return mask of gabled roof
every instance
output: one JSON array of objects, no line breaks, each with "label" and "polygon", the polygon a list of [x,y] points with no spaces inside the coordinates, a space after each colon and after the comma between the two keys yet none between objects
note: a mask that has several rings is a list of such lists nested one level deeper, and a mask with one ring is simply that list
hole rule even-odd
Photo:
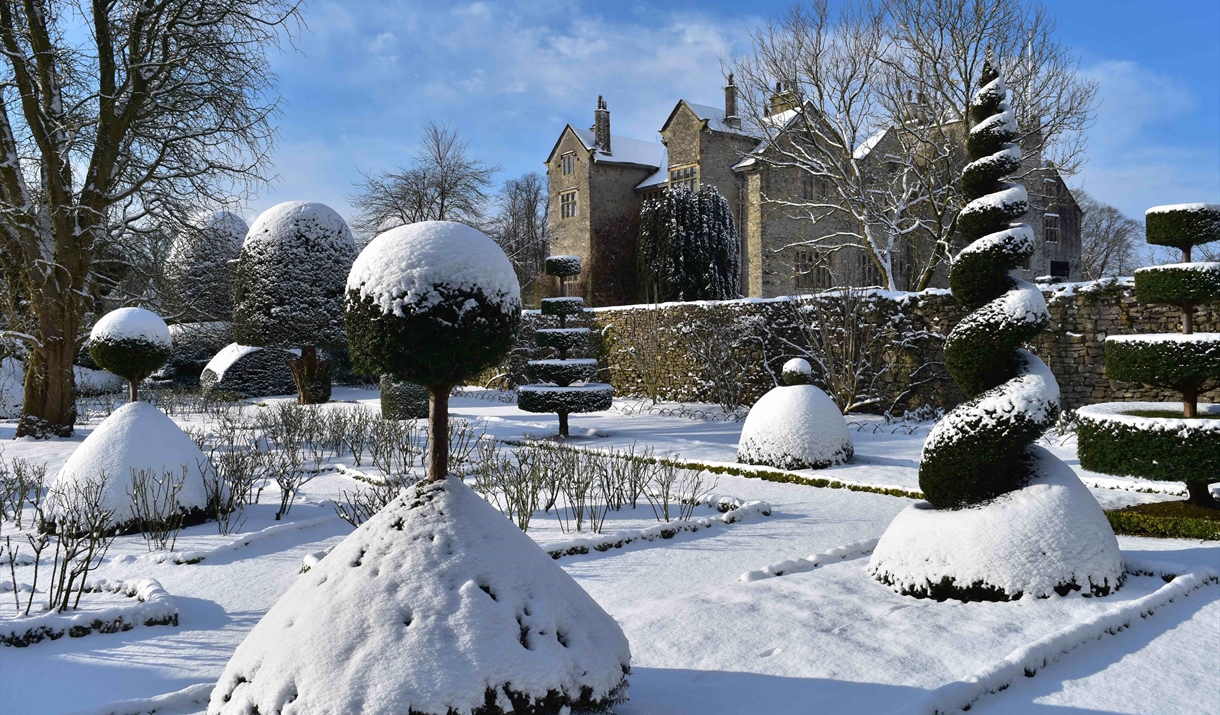
[{"label": "gabled roof", "polygon": [[639,191],[667,184],[668,180],[668,168],[666,163],[657,171],[635,186],[635,190]]},{"label": "gabled roof", "polygon": [[679,100],[664,123],[660,131],[664,132],[672,121],[679,108],[684,105],[698,118],[706,123],[708,127],[714,131],[750,137],[756,139],[760,138],[746,127],[742,126],[733,126],[725,122],[724,109],[706,105],[692,103],[685,100]]},{"label": "gabled roof", "polygon": [[547,158],[546,163],[551,161],[565,132],[570,130],[580,141],[584,149],[593,152],[593,161],[597,163],[630,165],[658,169],[666,166],[666,149],[662,144],[643,141],[611,134],[611,149],[612,153],[608,154],[596,148],[595,134],[592,130],[577,129],[568,123]]}]

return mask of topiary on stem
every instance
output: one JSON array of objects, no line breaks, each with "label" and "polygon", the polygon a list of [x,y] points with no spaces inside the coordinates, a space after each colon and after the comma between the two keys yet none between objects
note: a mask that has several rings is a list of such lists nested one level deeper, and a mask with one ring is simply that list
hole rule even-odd
[{"label": "topiary on stem", "polygon": [[949,281],[956,301],[971,312],[953,329],[945,345],[946,367],[968,399],[936,425],[925,444],[920,467],[920,485],[926,499],[937,508],[955,508],[976,504],[1024,486],[1031,474],[1032,464],[1026,448],[1054,423],[1059,411],[1057,383],[1043,361],[1021,347],[1047,327],[1049,317],[1043,297],[1037,288],[1008,274],[1034,251],[1034,235],[1029,225],[1011,223],[1027,211],[1027,194],[1023,186],[1003,180],[1021,164],[1021,150],[1013,141],[1018,135],[1016,120],[1007,103],[1005,84],[989,58],[970,106],[973,126],[967,145],[971,162],[963,169],[962,191],[969,202],[958,216],[958,230],[969,243],[953,262]]},{"label": "topiary on stem", "polygon": [[521,318],[521,299],[516,275],[506,255],[491,239],[472,227],[448,221],[426,221],[396,228],[378,235],[359,255],[349,273],[346,286],[345,318],[350,352],[358,370],[370,374],[381,374],[422,385],[428,390],[430,426],[428,480],[440,481],[448,474],[448,398],[452,388],[504,358],[514,345]]},{"label": "topiary on stem", "polygon": [[138,401],[138,384],[165,364],[172,352],[172,340],[168,326],[158,315],[142,308],[128,307],[113,311],[103,316],[94,326],[91,332],[89,344],[89,355],[98,366],[127,380],[129,384],[129,402]]},{"label": "topiary on stem", "polygon": [[294,201],[278,204],[259,215],[243,243],[234,281],[233,316],[235,339],[242,345],[302,350],[300,358],[289,361],[301,405],[325,402],[331,397],[330,360],[318,360],[317,348],[341,347],[345,342],[343,323],[344,279],[356,254],[354,241],[346,223],[335,211],[320,203]]}]

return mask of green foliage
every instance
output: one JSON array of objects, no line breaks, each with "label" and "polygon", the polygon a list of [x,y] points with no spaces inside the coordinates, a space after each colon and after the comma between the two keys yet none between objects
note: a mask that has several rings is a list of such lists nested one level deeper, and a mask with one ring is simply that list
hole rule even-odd
[{"label": "green foliage", "polygon": [[1078,453],[1081,465],[1085,469],[1106,474],[1133,476],[1156,480],[1207,483],[1215,481],[1220,472],[1220,430],[1214,428],[1214,420],[1198,420],[1198,427],[1180,418],[1163,420],[1159,426],[1152,419],[1140,426],[1081,411],[1077,421]]},{"label": "green foliage", "polygon": [[137,382],[147,377],[164,365],[171,355],[172,350],[169,346],[165,346],[139,339],[128,339],[116,340],[104,337],[100,337],[91,340],[89,344],[89,355],[98,366],[128,380]]},{"label": "green foliage", "polygon": [[427,390],[420,385],[398,380],[389,375],[383,375],[380,379],[380,392],[381,414],[383,419],[392,420],[426,419],[429,415],[429,396]]},{"label": "green foliage", "polygon": [[695,192],[683,189],[666,190],[659,199],[646,202],[641,210],[636,257],[641,302],[658,302],[731,299],[740,296],[740,245],[730,206],[713,186],[708,185]]},{"label": "green foliage", "polygon": [[564,359],[566,360],[532,361],[527,367],[531,379],[537,382],[553,383],[560,386],[567,386],[575,382],[586,382],[597,378],[598,367],[595,360]]},{"label": "green foliage", "polygon": [[358,291],[349,292],[345,318],[350,352],[357,370],[370,374],[389,374],[401,380],[443,389],[460,383],[503,359],[513,347],[521,318],[519,309],[504,311],[502,304],[490,302],[482,291],[459,289],[446,286],[433,286],[440,298],[438,303],[420,312],[404,304],[402,315],[386,314],[372,297],[361,298]]},{"label": "green foliage", "polygon": [[612,406],[613,390],[609,385],[597,384],[594,389],[586,389],[575,387],[564,389],[546,385],[526,386],[518,389],[518,408],[524,411],[534,413],[583,413],[607,410]]},{"label": "green foliage", "polygon": [[584,306],[583,299],[571,297],[562,297],[560,298],[545,298],[541,300],[541,314],[549,316],[568,316],[579,315],[585,310]]},{"label": "green foliage", "polygon": [[579,256],[559,255],[548,256],[545,260],[544,269],[547,275],[559,277],[569,277],[577,275],[581,272],[581,261]]},{"label": "green foliage", "polygon": [[1107,377],[1113,380],[1139,383],[1181,390],[1188,389],[1203,390],[1205,385],[1220,378],[1220,339],[1207,340],[1207,334],[1197,334],[1193,340],[1168,340],[1171,336],[1146,335],[1147,339],[1131,339],[1145,336],[1122,336],[1107,339],[1105,352]]},{"label": "green foliage", "polygon": [[1151,244],[1169,246],[1185,250],[1190,247],[1220,240],[1220,205],[1214,204],[1185,205],[1171,210],[1150,210],[1145,217],[1147,242]]},{"label": "green foliage", "polygon": [[1220,540],[1220,522],[1197,518],[1164,516],[1125,510],[1114,510],[1105,512],[1113,530],[1117,534],[1197,540]]},{"label": "green foliage", "polygon": [[562,351],[578,348],[587,344],[589,337],[589,330],[585,328],[545,328],[536,330],[536,343],[541,348],[550,348]]},{"label": "green foliage", "polygon": [[1220,300],[1220,263],[1194,263],[1142,268],[1135,271],[1135,295],[1139,302],[1149,304],[1168,304],[1186,307]]}]

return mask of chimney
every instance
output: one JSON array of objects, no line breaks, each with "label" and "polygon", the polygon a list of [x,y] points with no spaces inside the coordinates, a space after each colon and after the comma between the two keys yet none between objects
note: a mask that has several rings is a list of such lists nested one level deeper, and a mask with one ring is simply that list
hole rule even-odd
[{"label": "chimney", "polygon": [[734,74],[728,75],[728,84],[724,87],[725,95],[725,102],[724,106],[725,120],[725,124],[729,126],[736,127],[740,127],[740,120],[737,114],[737,89],[734,83]]},{"label": "chimney", "polygon": [[595,121],[593,129],[595,137],[595,146],[605,154],[611,154],[610,117],[606,102],[600,94],[598,100],[598,106],[595,112]]},{"label": "chimney", "polygon": [[775,86],[775,90],[770,99],[770,104],[768,115],[775,115],[794,108],[797,106],[796,96],[794,91],[784,88],[782,82],[777,82]]}]

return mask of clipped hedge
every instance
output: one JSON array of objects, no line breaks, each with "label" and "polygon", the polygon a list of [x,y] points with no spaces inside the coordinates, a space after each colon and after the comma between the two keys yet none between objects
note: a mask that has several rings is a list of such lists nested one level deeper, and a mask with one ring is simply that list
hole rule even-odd
[{"label": "clipped hedge", "polygon": [[1220,540],[1220,522],[1203,519],[1184,517],[1168,517],[1123,510],[1105,511],[1105,513],[1115,533],[1120,534],[1166,538],[1210,540]]},{"label": "clipped hedge", "polygon": [[582,347],[589,343],[589,328],[546,328],[536,330],[536,341],[539,348],[550,348],[558,350],[570,350]]},{"label": "clipped hedge", "polygon": [[[1151,418],[1132,416],[1131,412],[1178,407],[1176,403],[1105,403],[1077,410],[1078,454],[1082,468],[1099,473],[1140,477],[1156,480],[1209,483],[1220,479],[1220,419]],[[1199,405],[1200,413],[1220,414],[1220,405]]]},{"label": "clipped hedge", "polygon": [[553,383],[562,386],[568,386],[575,382],[585,382],[593,380],[597,376],[598,368],[596,359],[591,358],[579,359],[564,359],[540,360],[528,362],[527,368],[531,378],[539,382]]},{"label": "clipped hedge", "polygon": [[[232,360],[216,360],[204,369],[200,377],[200,386],[205,395],[215,392],[232,393],[244,398],[251,397],[297,394],[297,388],[286,361],[299,357],[291,352],[272,348],[252,348],[233,344],[225,348],[239,354]],[[223,351],[216,358],[224,358]]]},{"label": "clipped hedge", "polygon": [[1141,268],[1136,270],[1134,279],[1136,299],[1142,303],[1190,306],[1220,300],[1220,262],[1196,262]]},{"label": "clipped hedge", "polygon": [[549,316],[568,316],[579,315],[585,310],[583,298],[578,297],[558,297],[554,298],[545,298],[541,300],[541,314]]},{"label": "clipped hedge", "polygon": [[1220,204],[1183,204],[1179,205],[1152,207],[1146,213],[1146,241],[1151,244],[1176,247],[1184,250],[1193,246],[1220,240]]},{"label": "clipped hedge", "polygon": [[1167,334],[1110,336],[1106,341],[1105,360],[1107,378],[1112,380],[1134,382],[1171,388],[1196,387],[1220,376],[1220,334],[1196,333],[1189,335]]},{"label": "clipped hedge", "polygon": [[561,387],[549,385],[534,385],[524,386],[518,389],[518,408],[524,411],[536,413],[582,413],[604,411],[611,407],[613,399],[613,388],[606,384],[590,384],[570,387]]}]

